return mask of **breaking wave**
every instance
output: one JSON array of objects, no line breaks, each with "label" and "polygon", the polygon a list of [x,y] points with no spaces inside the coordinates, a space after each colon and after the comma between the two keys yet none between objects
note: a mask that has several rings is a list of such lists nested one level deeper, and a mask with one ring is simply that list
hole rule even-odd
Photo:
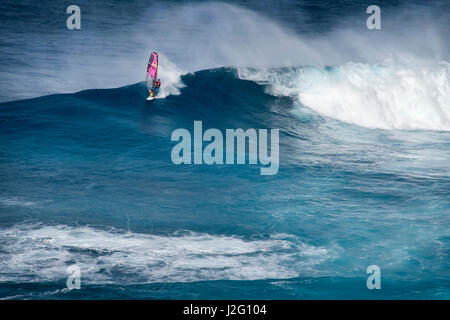
[{"label": "breaking wave", "polygon": [[334,67],[305,67],[280,70],[264,71],[241,68],[238,71],[240,78],[250,80],[269,85],[268,92],[278,96],[292,96],[304,105],[323,115],[346,122],[370,128],[418,130],[450,131],[450,64],[446,62],[434,63],[402,63],[390,60],[382,64],[373,65],[361,63],[349,63]]}]

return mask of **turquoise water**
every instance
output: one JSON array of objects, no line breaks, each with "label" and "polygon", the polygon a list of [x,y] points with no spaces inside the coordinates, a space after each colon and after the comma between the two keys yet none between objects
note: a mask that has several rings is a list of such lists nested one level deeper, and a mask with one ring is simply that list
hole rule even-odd
[{"label": "turquoise water", "polygon": [[[450,295],[450,148],[447,59],[435,60],[417,68],[393,61],[379,66],[343,63],[338,67],[303,66],[266,68],[212,67],[186,69],[168,66],[170,61],[182,61],[167,48],[163,69],[160,97],[149,104],[145,99],[148,93],[144,82],[131,81],[112,89],[91,89],[74,93],[46,95],[26,100],[14,92],[18,85],[2,86],[1,99],[0,112],[0,298],[84,299],[125,298],[181,299],[448,299]],[[202,120],[204,129],[275,128],[280,130],[280,167],[277,175],[261,176],[259,165],[173,165],[170,155],[175,143],[169,138],[176,128],[185,128],[192,132],[195,120]],[[66,290],[67,266],[77,265],[81,272],[81,290]],[[381,290],[368,290],[366,268],[377,264],[381,269]],[[0,57],[9,64],[0,78],[3,84],[16,67],[6,52]],[[82,82],[81,73],[89,71],[83,66],[78,73],[71,73],[73,81],[97,88],[92,77]],[[58,74],[56,66],[52,74],[41,75],[44,86],[52,92],[60,90],[50,85]],[[54,53],[48,47],[36,58],[39,66],[50,62]],[[23,44],[2,43],[14,52]],[[71,84],[61,80],[61,92],[68,92]],[[326,22],[316,22],[324,31],[333,27]],[[198,11],[210,12],[210,7],[198,7]],[[327,96],[340,103],[330,105]],[[367,103],[359,104],[362,95]]]},{"label": "turquoise water", "polygon": [[[297,110],[290,98],[276,98],[265,93],[263,86],[237,78],[233,70],[219,69],[199,72],[182,78],[186,86],[179,95],[156,100],[150,107],[145,100],[146,90],[143,84],[108,90],[90,90],[75,94],[57,95],[2,104],[1,200],[2,248],[2,296],[77,298],[123,297],[157,298],[448,298],[449,243],[448,220],[450,182],[447,164],[449,135],[445,132],[395,131],[365,129]],[[203,128],[280,128],[280,170],[276,176],[260,176],[258,166],[224,165],[174,165],[169,155],[175,143],[170,141],[171,132],[177,128],[192,128],[195,119],[203,119]],[[78,264],[82,271],[83,291],[64,293],[65,267],[72,264]],[[380,266],[384,283],[379,293],[366,289],[366,268],[373,264]],[[186,101],[195,102],[195,108],[185,108]]]}]

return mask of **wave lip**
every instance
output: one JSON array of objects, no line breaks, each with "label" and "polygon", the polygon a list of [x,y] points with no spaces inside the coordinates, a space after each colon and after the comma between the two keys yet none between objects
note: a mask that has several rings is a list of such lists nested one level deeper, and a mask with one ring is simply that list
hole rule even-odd
[{"label": "wave lip", "polygon": [[191,232],[166,236],[101,230],[85,227],[17,225],[3,231],[0,237],[2,248],[0,252],[0,281],[30,282],[53,281],[67,278],[66,267],[75,264],[81,269],[81,280],[90,283],[120,283],[187,282],[209,280],[237,280],[280,279],[297,277],[301,271],[306,272],[329,257],[330,253],[327,248],[310,246],[291,236],[279,234],[259,239],[244,240],[238,237],[203,234]]}]

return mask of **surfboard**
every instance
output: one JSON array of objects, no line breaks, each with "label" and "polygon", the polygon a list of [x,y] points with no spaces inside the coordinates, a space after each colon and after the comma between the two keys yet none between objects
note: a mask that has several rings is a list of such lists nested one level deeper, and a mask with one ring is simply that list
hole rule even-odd
[{"label": "surfboard", "polygon": [[[149,97],[146,99],[149,101],[153,100],[156,93],[155,90],[155,85],[157,77],[158,67],[158,53],[154,52],[152,52],[150,56],[149,61],[147,67],[146,83],[149,90]],[[149,81],[151,81],[150,85]]]}]

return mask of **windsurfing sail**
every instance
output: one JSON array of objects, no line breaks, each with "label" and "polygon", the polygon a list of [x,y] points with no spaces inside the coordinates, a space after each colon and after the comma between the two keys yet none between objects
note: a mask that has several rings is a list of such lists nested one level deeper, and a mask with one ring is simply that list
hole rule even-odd
[{"label": "windsurfing sail", "polygon": [[153,52],[150,56],[147,68],[147,71],[146,82],[151,81],[151,86],[149,86],[150,97],[154,97],[154,92],[157,75],[158,67],[158,54],[159,53]]}]

